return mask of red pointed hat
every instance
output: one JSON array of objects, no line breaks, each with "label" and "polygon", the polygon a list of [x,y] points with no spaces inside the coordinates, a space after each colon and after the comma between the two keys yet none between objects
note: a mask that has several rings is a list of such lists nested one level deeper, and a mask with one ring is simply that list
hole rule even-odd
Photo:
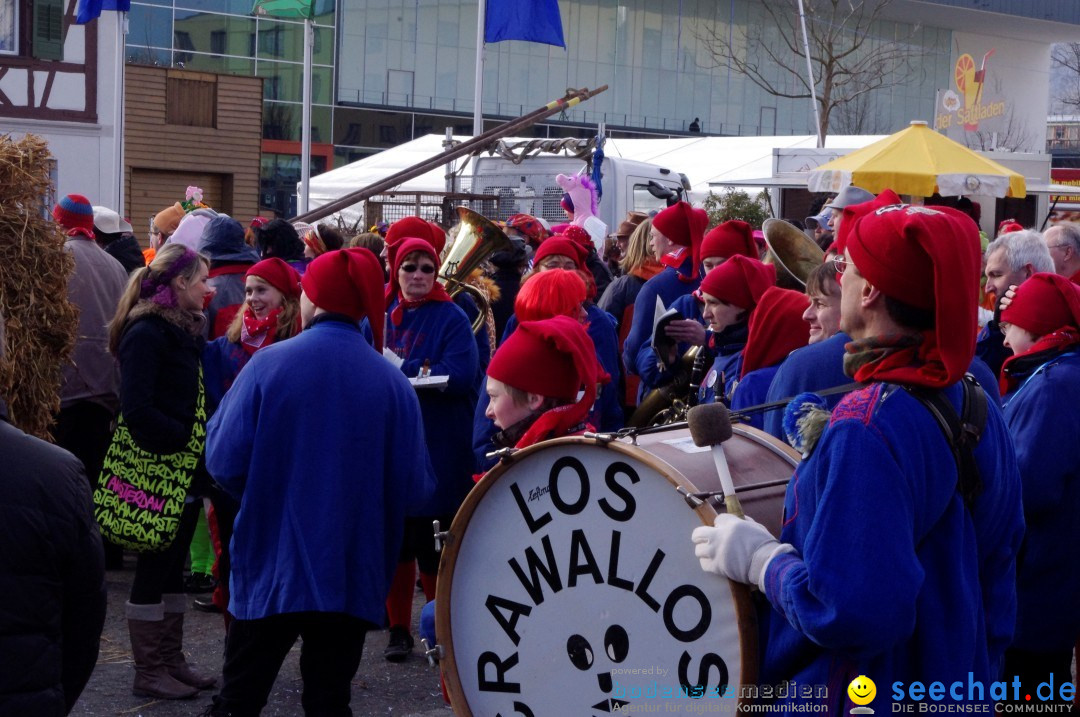
[{"label": "red pointed hat", "polygon": [[319,256],[309,264],[301,281],[304,292],[315,306],[331,312],[345,314],[358,322],[367,317],[374,338],[374,348],[381,353],[383,345],[384,310],[383,305],[383,273],[381,261],[368,249],[357,247],[327,252]]},{"label": "red pointed hat", "polygon": [[245,276],[256,276],[264,280],[287,296],[297,298],[301,295],[300,275],[295,269],[277,256],[257,262],[246,271]]},{"label": "red pointed hat", "polygon": [[708,273],[701,282],[700,291],[709,294],[717,299],[746,310],[754,310],[765,291],[776,284],[776,270],[774,266],[742,255],[735,255]]},{"label": "red pointed hat", "polygon": [[902,203],[901,199],[892,189],[885,189],[876,197],[869,201],[858,204],[849,205],[843,209],[839,229],[836,233],[834,241],[830,248],[834,248],[838,254],[844,254],[847,235],[855,219],[879,208]]},{"label": "red pointed hat", "polygon": [[693,208],[688,202],[681,201],[664,209],[653,218],[652,226],[675,244],[692,249],[693,263],[693,272],[690,278],[695,279],[699,277],[700,250],[705,230],[709,223],[708,216],[704,210]]},{"label": "red pointed hat", "polygon": [[1018,287],[1012,302],[1001,311],[1001,322],[1014,324],[1036,336],[1041,337],[1067,327],[1080,331],[1080,287],[1066,277],[1050,273],[1035,273]]},{"label": "red pointed hat", "polygon": [[523,322],[497,350],[488,368],[488,376],[517,389],[542,396],[573,402],[582,390],[581,400],[546,411],[529,429],[519,443],[519,447],[550,437],[565,435],[570,429],[584,422],[596,399],[598,383],[610,379],[598,363],[594,345],[585,328],[577,321],[564,315],[543,320]]},{"label": "red pointed hat", "polygon": [[949,207],[929,207],[895,204],[877,208],[850,219],[846,214],[841,226],[846,238],[845,254],[862,276],[886,296],[935,313],[935,330],[925,333],[923,346],[919,350],[922,365],[897,368],[875,376],[875,380],[889,380],[933,387],[947,386],[959,380],[968,369],[974,354],[977,325],[977,290],[981,268],[981,249],[978,228],[970,217]]},{"label": "red pointed hat", "polygon": [[796,349],[807,345],[809,341],[809,325],[802,317],[809,303],[808,297],[804,293],[771,286],[763,293],[749,320],[747,342],[743,352],[740,378],[754,370],[775,365]]},{"label": "red pointed hat", "polygon": [[750,224],[739,220],[730,220],[717,225],[705,235],[701,247],[700,254],[702,259],[709,257],[722,257],[729,258],[736,255],[741,255],[756,259],[760,256],[753,235],[753,230]]}]

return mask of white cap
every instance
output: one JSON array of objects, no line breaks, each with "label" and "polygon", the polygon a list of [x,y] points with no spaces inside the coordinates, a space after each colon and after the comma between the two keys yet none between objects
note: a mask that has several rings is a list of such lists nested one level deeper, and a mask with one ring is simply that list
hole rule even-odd
[{"label": "white cap", "polygon": [[94,224],[95,228],[106,234],[112,234],[128,232],[129,233],[133,231],[131,224],[119,216],[118,212],[103,206],[95,206],[93,208]]}]

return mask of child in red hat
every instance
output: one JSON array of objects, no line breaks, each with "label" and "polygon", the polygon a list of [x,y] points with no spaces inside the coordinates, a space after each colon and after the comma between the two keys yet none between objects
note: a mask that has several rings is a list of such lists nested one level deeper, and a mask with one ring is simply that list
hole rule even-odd
[{"label": "child in red hat", "polygon": [[543,320],[523,322],[496,352],[488,369],[487,391],[490,401],[486,414],[502,432],[496,440],[520,449],[551,438],[579,433],[589,429],[586,419],[597,394],[597,385],[604,373],[598,363],[592,341],[580,322],[564,315]]}]

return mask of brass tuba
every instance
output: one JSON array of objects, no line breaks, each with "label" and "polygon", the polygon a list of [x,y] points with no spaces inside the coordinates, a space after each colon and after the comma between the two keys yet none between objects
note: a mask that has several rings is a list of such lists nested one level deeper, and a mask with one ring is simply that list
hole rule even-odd
[{"label": "brass tuba", "polygon": [[472,323],[473,333],[479,331],[491,310],[488,300],[482,291],[467,282],[468,276],[495,252],[512,249],[512,243],[505,233],[494,223],[483,216],[465,207],[457,207],[461,227],[455,240],[442,264],[438,279],[452,297],[463,291],[472,295],[480,311],[478,316]]},{"label": "brass tuba", "polygon": [[824,251],[803,232],[793,225],[780,219],[771,218],[765,221],[762,228],[768,251],[763,263],[775,265],[777,272],[777,286],[804,292],[809,274],[824,261]]}]

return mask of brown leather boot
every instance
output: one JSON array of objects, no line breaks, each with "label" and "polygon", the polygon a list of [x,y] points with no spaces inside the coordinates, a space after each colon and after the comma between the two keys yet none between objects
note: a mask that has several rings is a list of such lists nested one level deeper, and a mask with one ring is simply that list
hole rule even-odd
[{"label": "brown leather boot", "polygon": [[218,686],[216,677],[199,674],[193,671],[187,662],[182,648],[184,613],[186,609],[186,594],[163,594],[164,618],[164,627],[160,645],[162,661],[172,677],[186,685],[202,689],[208,689]]},{"label": "brown leather boot", "polygon": [[129,602],[125,606],[136,672],[132,693],[136,696],[163,699],[188,699],[198,694],[198,689],[185,684],[172,677],[161,659],[161,643],[164,626],[164,605],[160,603],[148,605],[136,605]]}]

